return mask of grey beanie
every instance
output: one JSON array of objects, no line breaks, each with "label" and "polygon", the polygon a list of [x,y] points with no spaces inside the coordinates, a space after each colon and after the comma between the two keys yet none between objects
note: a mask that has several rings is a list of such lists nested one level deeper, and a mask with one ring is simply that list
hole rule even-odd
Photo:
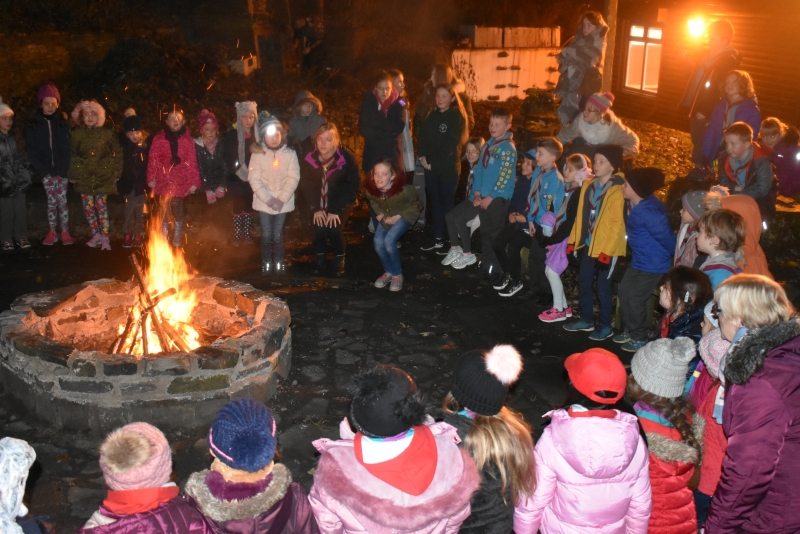
[{"label": "grey beanie", "polygon": [[700,190],[696,190],[685,194],[682,198],[682,206],[692,217],[697,222],[706,210],[707,212],[707,208],[704,202],[707,192]]},{"label": "grey beanie", "polygon": [[675,339],[663,338],[650,342],[637,351],[631,362],[631,371],[634,378],[641,388],[650,393],[667,398],[675,398],[683,396],[689,368],[689,363],[697,354],[695,342],[691,338],[680,337]]}]

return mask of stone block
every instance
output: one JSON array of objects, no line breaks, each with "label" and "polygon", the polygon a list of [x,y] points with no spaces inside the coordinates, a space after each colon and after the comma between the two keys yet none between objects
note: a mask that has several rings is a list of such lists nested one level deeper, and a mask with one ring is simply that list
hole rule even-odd
[{"label": "stone block", "polygon": [[266,340],[266,344],[264,350],[264,354],[268,355],[280,349],[283,343],[283,340],[286,334],[287,328],[285,325],[279,327],[271,332],[269,334]]},{"label": "stone block", "polygon": [[236,366],[239,359],[239,353],[229,349],[210,346],[197,348],[194,352],[197,356],[197,364],[199,369],[209,370],[210,369],[228,369]]},{"label": "stone block", "polygon": [[236,377],[236,381],[261,373],[266,373],[270,372],[273,365],[273,361],[265,360],[261,363],[246,369],[240,372]]},{"label": "stone block", "polygon": [[43,317],[50,316],[56,313],[62,308],[75,302],[76,295],[86,288],[86,284],[82,283],[55,289],[21,296],[14,300],[11,305],[11,310],[33,310],[38,316]]},{"label": "stone block", "polygon": [[106,312],[106,319],[110,322],[118,322],[127,316],[128,310],[123,306],[119,306],[108,309]]},{"label": "stone block", "polygon": [[106,376],[128,376],[137,374],[138,370],[138,362],[118,362],[114,363],[106,362],[103,365],[103,371]]},{"label": "stone block", "polygon": [[178,376],[187,374],[190,370],[191,366],[191,361],[189,355],[185,353],[174,353],[172,354],[148,357],[144,359],[144,369],[141,375],[147,377],[167,375],[168,376]]},{"label": "stone block", "polygon": [[74,312],[96,308],[99,306],[100,302],[98,298],[94,295],[86,299],[76,306],[69,311]]},{"label": "stone block", "polygon": [[60,325],[68,324],[72,323],[83,322],[87,320],[87,316],[86,313],[82,313],[78,314],[68,315],[67,316],[57,320],[57,324]]},{"label": "stone block", "polygon": [[168,393],[174,395],[186,393],[191,393],[211,391],[228,388],[230,384],[227,376],[223,375],[215,375],[213,376],[192,378],[194,377],[179,377],[172,380],[167,390]]},{"label": "stone block", "polygon": [[113,384],[105,381],[89,380],[66,380],[62,378],[58,380],[62,391],[68,392],[100,394],[101,393],[110,393],[113,389]]},{"label": "stone block", "polygon": [[105,293],[113,295],[120,294],[126,294],[132,292],[136,285],[131,281],[124,282],[116,280],[112,281],[96,285],[95,286],[96,289]]},{"label": "stone block", "polygon": [[257,306],[261,301],[270,299],[270,295],[265,292],[260,290],[255,290],[253,291],[248,291],[237,295],[237,307],[241,310],[250,315],[255,315]]},{"label": "stone block", "polygon": [[15,349],[26,355],[39,358],[45,361],[66,367],[70,355],[74,349],[56,343],[36,333],[22,331],[24,332],[9,332],[8,337],[13,341]]},{"label": "stone block", "polygon": [[91,361],[87,360],[74,360],[71,365],[73,374],[79,377],[92,377],[96,376],[96,370],[95,363]]},{"label": "stone block", "polygon": [[124,396],[136,396],[144,394],[156,392],[157,388],[156,384],[151,382],[135,382],[133,383],[123,383],[119,385],[120,393]]},{"label": "stone block", "polygon": [[223,306],[230,308],[236,308],[236,293],[227,288],[221,286],[221,284],[215,287],[213,292],[212,297],[217,303]]},{"label": "stone block", "polygon": [[252,344],[244,348],[243,353],[243,366],[248,367],[263,358],[265,353],[263,349],[256,344]]}]

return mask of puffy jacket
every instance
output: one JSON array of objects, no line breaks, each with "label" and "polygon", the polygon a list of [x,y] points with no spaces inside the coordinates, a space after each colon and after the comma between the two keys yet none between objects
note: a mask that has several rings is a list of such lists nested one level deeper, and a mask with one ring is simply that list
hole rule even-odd
[{"label": "puffy jacket", "polygon": [[731,156],[726,156],[724,161],[719,164],[719,183],[730,190],[731,195],[743,195],[751,197],[758,203],[762,220],[769,220],[774,214],[778,188],[771,160],[771,150],[767,147],[763,147],[756,142],[752,142],[753,154],[751,159],[747,164],[744,186],[740,192],[733,189],[740,185],[731,166]]},{"label": "puffy jacket", "polygon": [[[287,213],[295,210],[295,194],[300,178],[300,170],[297,156],[295,151],[287,145],[275,150],[259,147],[251,154],[249,169],[248,180],[254,193],[252,206],[254,210],[271,214]],[[272,198],[278,198],[284,203],[279,211],[267,206],[267,202]]]},{"label": "puffy jacket", "polygon": [[673,321],[669,322],[667,335],[666,337],[670,339],[675,339],[679,337],[687,337],[693,340],[697,346],[702,336],[702,323],[704,319],[704,307],[701,307],[690,314],[683,313]]},{"label": "puffy jacket", "polygon": [[164,131],[159,132],[154,138],[151,145],[148,164],[148,183],[154,184],[154,194],[160,196],[169,196],[175,198],[186,198],[191,192],[191,188],[200,189],[201,185],[194,141],[187,128],[178,139],[178,156],[181,160],[179,164],[173,166],[171,148]]},{"label": "puffy jacket", "polygon": [[380,224],[387,230],[392,226],[384,222],[387,217],[399,215],[413,225],[419,217],[422,207],[422,203],[419,195],[414,186],[406,184],[405,176],[399,175],[394,180],[389,190],[385,192],[380,191],[371,179],[367,182],[365,194],[374,212],[384,214]]},{"label": "puffy jacket", "polygon": [[731,195],[720,199],[721,208],[730,210],[741,215],[745,222],[746,228],[745,240],[742,248],[745,261],[738,264],[743,273],[758,274],[773,279],[773,276],[769,270],[766,257],[760,245],[762,229],[761,213],[757,202],[747,195]]},{"label": "puffy jacket", "polygon": [[147,183],[147,166],[149,151],[149,144],[147,140],[143,140],[141,144],[135,144],[124,136],[121,139],[123,159],[122,172],[117,184],[118,192],[122,195],[127,195],[134,191],[137,196],[145,194]]},{"label": "puffy jacket", "polygon": [[77,534],[160,534],[170,532],[190,534],[209,534],[213,532],[203,515],[196,509],[182,496],[178,496],[152,510],[140,513],[124,515],[116,514],[101,506],[99,511],[95,513],[87,524]]},{"label": "puffy jacket", "polygon": [[772,159],[779,187],[779,193],[782,195],[792,197],[800,193],[800,144],[798,144],[798,134],[796,130],[788,132],[784,138],[774,148]]},{"label": "puffy jacket", "polygon": [[722,476],[713,499],[706,524],[707,534],[762,532],[785,534],[800,532],[800,485],[797,480],[800,469],[800,353],[800,325],[794,319],[750,332],[733,346],[727,354],[725,367],[726,393],[723,415],[723,427],[729,441],[722,467]]},{"label": "puffy jacket", "polygon": [[584,121],[583,114],[579,114],[573,121],[559,131],[556,138],[564,144],[570,143],[577,138],[583,138],[590,146],[611,145],[621,146],[625,156],[634,156],[638,154],[640,141],[637,134],[621,122],[613,113],[609,111],[611,122],[604,120],[590,125]]},{"label": "puffy jacket", "polygon": [[[727,117],[730,104],[726,98],[722,98],[712,111],[706,131],[703,143],[703,156],[710,163],[718,158],[720,150],[724,148],[724,140],[723,135],[727,121]],[[757,103],[752,97],[739,102],[734,112],[733,120],[728,125],[738,122],[746,122],[753,130],[753,139],[757,138],[760,130],[761,122],[761,113]]]},{"label": "puffy jacket", "polygon": [[26,158],[19,152],[17,141],[11,130],[8,134],[0,133],[0,197],[9,197],[17,194],[26,192],[31,183],[33,174],[31,166]]},{"label": "puffy jacket", "polygon": [[378,99],[371,90],[366,95],[362,103],[359,118],[358,128],[365,141],[362,160],[362,169],[365,173],[371,170],[376,161],[382,158],[391,158],[398,166],[399,170],[403,172],[402,142],[401,135],[405,127],[405,110],[407,105],[405,101],[394,93],[397,98],[390,105],[386,114],[379,108]]},{"label": "puffy jacket", "polygon": [[[650,195],[631,208],[627,221],[627,243],[633,253],[631,267],[640,271],[651,273],[666,273],[672,266],[672,256],[676,243],[676,236],[669,226],[665,206],[656,196]],[[601,212],[606,204],[604,200]]]},{"label": "puffy jacket", "polygon": [[703,453],[698,491],[711,497],[715,493],[722,473],[722,464],[726,454],[727,440],[722,425],[718,424],[713,416],[715,400],[720,385],[719,381],[714,381],[710,389],[706,392],[703,400],[698,409],[698,413],[704,418],[706,423],[703,440]]},{"label": "puffy jacket", "polygon": [[116,193],[116,182],[122,172],[122,149],[117,136],[111,127],[102,127],[88,128],[84,126],[79,126],[72,131],[72,153],[69,178],[75,182],[75,188],[79,193],[89,195],[103,195]]},{"label": "puffy jacket", "polygon": [[443,112],[437,109],[431,112],[422,124],[417,126],[418,136],[418,157],[425,157],[434,172],[445,174],[459,174],[461,169],[460,151],[462,134],[466,128],[466,121],[457,106],[452,106]]},{"label": "puffy jacket", "polygon": [[[621,257],[627,255],[627,243],[625,237],[624,205],[625,201],[622,192],[623,176],[616,175],[611,178],[614,182],[607,192],[600,207],[589,248],[588,253],[590,257],[596,258],[603,254],[614,257]],[[585,201],[588,187],[598,179],[584,181],[581,189],[577,213],[568,242],[578,250],[585,246],[586,232],[588,227],[589,209],[589,202]]]},{"label": "puffy jacket", "polygon": [[52,116],[45,116],[41,108],[37,108],[31,114],[25,126],[25,148],[37,177],[56,176],[66,178],[69,172],[71,159],[71,128],[65,112],[57,110]]},{"label": "puffy jacket", "polygon": [[535,534],[538,528],[544,534],[624,534],[646,533],[651,509],[651,494],[647,447],[640,434],[637,420],[633,415],[617,411],[613,418],[591,417],[571,417],[566,410],[553,410],[543,416],[552,418],[535,447],[535,459],[537,482],[533,497],[522,501],[515,509],[514,530],[517,534]]},{"label": "puffy jacket", "polygon": [[321,454],[309,498],[321,532],[343,534],[365,533],[376,534],[388,533],[443,534],[455,534],[470,514],[470,499],[479,486],[479,474],[469,453],[458,448],[459,439],[455,428],[445,423],[433,423],[429,427],[435,438],[438,457],[434,478],[426,490],[418,496],[405,493],[370,474],[356,459],[354,449],[354,435],[346,419],[340,424],[340,441],[321,439],[312,443]]},{"label": "puffy jacket", "polygon": [[[333,164],[328,170],[328,213],[341,215],[345,208],[354,203],[360,187],[360,175],[353,155],[347,148],[341,147],[337,151]],[[315,149],[303,157],[300,163],[300,182],[299,187],[312,212],[319,211],[323,172],[322,165],[318,158],[319,152]]]},{"label": "puffy jacket", "polygon": [[194,139],[197,163],[203,190],[208,191],[213,191],[224,184],[228,169],[223,156],[224,150],[224,142],[219,138],[213,153],[209,152],[202,140],[202,136]]}]

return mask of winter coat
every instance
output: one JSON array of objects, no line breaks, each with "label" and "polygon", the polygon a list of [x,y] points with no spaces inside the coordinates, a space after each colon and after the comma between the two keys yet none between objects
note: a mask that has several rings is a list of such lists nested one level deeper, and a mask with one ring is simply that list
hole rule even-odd
[{"label": "winter coat", "polygon": [[25,125],[25,148],[37,177],[55,176],[66,178],[69,172],[72,152],[71,145],[71,128],[65,113],[58,110],[48,118],[39,107],[32,112]]},{"label": "winter coat", "polygon": [[[228,130],[223,138],[223,154],[225,162],[228,168],[228,181],[237,182],[245,181],[240,178],[237,173],[241,165],[239,161],[238,136],[238,132],[236,128]],[[251,156],[251,147],[255,139],[251,136],[245,138],[245,150],[244,148],[245,159],[244,166],[248,169]]]},{"label": "winter coat", "polygon": [[375,213],[382,213],[383,217],[380,222],[384,229],[389,230],[392,225],[385,223],[386,218],[398,215],[413,225],[417,220],[422,210],[422,202],[418,193],[413,185],[407,184],[404,176],[397,175],[388,191],[384,192],[379,190],[372,180],[367,181],[365,195]]},{"label": "winter coat", "polygon": [[92,517],[82,529],[77,534],[159,534],[166,533],[209,534],[213,532],[203,515],[189,503],[185,497],[178,496],[149,511],[133,514],[119,514],[112,512],[103,506]]},{"label": "winter coat", "polygon": [[418,128],[418,157],[425,157],[433,172],[442,175],[450,175],[454,176],[460,174],[461,166],[460,152],[462,135],[466,127],[466,121],[458,107],[452,106],[443,112],[437,109],[432,112]]},{"label": "winter coat", "polygon": [[[414,114],[414,123],[416,129],[422,124],[428,115],[428,111],[435,111],[435,86],[429,81],[424,84],[423,90],[417,102]],[[471,99],[466,93],[466,86],[462,80],[457,79],[452,83],[453,87],[465,110],[467,121],[467,132],[474,131],[475,125],[474,113]]]},{"label": "winter coat", "polygon": [[[327,122],[326,117],[322,115],[322,103],[308,91],[300,91],[297,96],[294,104],[292,108],[292,117],[289,121],[288,143],[300,154],[304,154],[313,148],[313,136],[319,127]],[[307,102],[313,104],[313,110],[309,116],[303,116],[301,112],[301,107]]]},{"label": "winter coat", "polygon": [[117,189],[120,195],[126,196],[132,192],[137,196],[144,195],[147,187],[147,169],[149,153],[149,142],[145,139],[139,144],[135,144],[124,136],[121,138],[122,150],[122,172],[117,184]]},{"label": "winter coat", "polygon": [[565,410],[553,410],[543,416],[551,418],[551,423],[544,431],[535,448],[535,458],[537,481],[533,497],[524,500],[515,508],[514,531],[518,534],[535,534],[538,528],[543,534],[646,534],[651,510],[651,495],[647,447],[640,434],[638,423],[633,415],[617,411],[613,418],[594,417],[573,417]]},{"label": "winter coat", "polygon": [[25,193],[31,184],[33,176],[33,170],[28,160],[19,150],[16,136],[12,129],[6,134],[0,132],[0,198],[5,198]]},{"label": "winter coat", "polygon": [[565,145],[578,138],[582,138],[591,146],[610,145],[622,146],[625,156],[634,156],[638,154],[640,141],[638,135],[620,121],[613,113],[609,111],[610,122],[604,118],[593,124],[586,123],[581,113],[573,121],[559,131],[556,138]]},{"label": "winter coat", "polygon": [[800,485],[797,480],[800,469],[800,343],[800,325],[794,320],[751,331],[734,345],[727,354],[724,372],[726,385],[723,427],[729,441],[722,467],[722,476],[713,499],[706,525],[707,534],[718,534],[746,532],[795,533],[800,531]]},{"label": "winter coat", "polygon": [[437,451],[437,465],[432,482],[418,497],[404,492],[375,477],[357,461],[354,450],[354,435],[346,419],[340,425],[340,440],[318,439],[312,443],[321,454],[309,498],[321,532],[342,534],[371,533],[455,534],[470,514],[470,499],[478,488],[480,480],[476,467],[469,453],[458,448],[459,440],[456,429],[445,423],[433,423],[429,427],[435,439]]},{"label": "winter coat", "polygon": [[69,176],[70,180],[75,181],[75,190],[81,194],[92,195],[104,195],[116,193],[116,182],[121,173],[123,156],[122,149],[117,136],[111,127],[102,127],[88,128],[84,126],[79,126],[72,131],[72,155]]},{"label": "winter coat", "polygon": [[556,56],[558,64],[559,78],[555,88],[555,95],[561,99],[558,111],[559,120],[564,124],[570,123],[579,112],[579,100],[581,96],[586,96],[599,91],[600,87],[589,87],[583,83],[587,72],[591,69],[596,69],[593,75],[602,76],[606,46],[606,40],[609,29],[607,25],[602,24],[588,35],[584,35],[582,25],[579,25],[574,35],[563,49]]},{"label": "winter coat", "polygon": [[[588,252],[589,257],[596,258],[603,254],[613,257],[624,257],[627,253],[627,247],[624,216],[625,200],[622,193],[623,176],[615,175],[611,178],[613,185],[608,189],[600,206]],[[587,192],[592,183],[597,182],[596,178],[584,182],[581,189],[577,214],[573,225],[568,244],[578,250],[584,247],[587,235],[590,212],[589,202],[586,198]]]},{"label": "winter coat", "polygon": [[777,194],[777,184],[771,160],[771,150],[767,147],[763,147],[756,142],[752,142],[753,154],[747,165],[744,188],[740,191],[733,190],[739,183],[732,168],[730,154],[719,164],[719,184],[728,188],[731,195],[743,195],[751,197],[758,203],[762,220],[769,220],[775,213],[775,205]]},{"label": "winter coat", "polygon": [[[295,210],[295,191],[300,180],[300,170],[297,156],[295,151],[287,145],[275,150],[258,145],[257,151],[251,155],[248,180],[254,193],[252,206],[254,210],[270,214],[287,213]],[[271,198],[277,198],[283,202],[281,209],[276,210],[266,205]]]},{"label": "winter coat", "polygon": [[725,49],[713,58],[706,55],[698,60],[694,67],[681,100],[680,107],[689,111],[688,115],[691,119],[699,113],[709,119],[714,107],[719,101],[724,81],[730,71],[738,69],[741,63],[741,58],[733,46]]},{"label": "winter coat", "polygon": [[654,195],[650,195],[632,207],[626,223],[627,229],[627,241],[632,253],[631,267],[640,271],[651,273],[666,273],[672,266],[672,255],[675,249],[676,239],[675,233],[670,228],[664,204]]},{"label": "winter coat", "polygon": [[184,198],[191,194],[191,188],[200,189],[201,185],[194,141],[187,129],[178,139],[178,156],[181,162],[173,167],[171,147],[163,130],[156,135],[151,144],[148,165],[148,184],[154,184],[154,193],[158,196],[169,196],[173,198]]},{"label": "winter coat", "polygon": [[690,224],[682,223],[676,241],[676,246],[674,254],[674,266],[680,265],[689,267],[693,267],[698,256],[698,252],[696,247],[697,239],[699,233],[696,224]]},{"label": "winter coat", "polygon": [[[354,203],[360,187],[360,175],[353,155],[347,148],[341,147],[337,149],[334,161],[328,172],[328,205],[327,212],[336,215],[341,215],[345,208]],[[312,212],[319,211],[323,172],[322,165],[318,158],[319,152],[315,149],[303,157],[300,163],[300,180],[299,187]]]},{"label": "winter coat", "polygon": [[[212,477],[216,474],[206,470],[192,474],[186,484],[187,499],[206,519],[209,524],[209,532],[216,534],[315,534],[319,532],[308,501],[302,488],[292,481],[291,472],[282,464],[275,464],[268,485],[262,491],[256,483],[226,483],[220,475],[216,480]],[[222,491],[230,490],[237,495],[229,499],[218,498],[219,493],[211,491],[210,483]],[[280,524],[284,524],[284,528],[278,529]]]},{"label": "winter coat", "polygon": [[687,337],[693,340],[696,346],[702,337],[702,323],[704,319],[704,307],[702,307],[689,314],[684,314],[679,316],[669,323],[666,337],[670,339],[675,339],[679,337]]},{"label": "winter coat", "polygon": [[704,419],[706,423],[703,440],[703,453],[700,469],[701,473],[697,490],[705,495],[712,496],[716,491],[722,472],[722,466],[727,447],[727,438],[724,433],[723,426],[717,423],[713,416],[715,400],[720,385],[719,381],[714,381],[697,410]]},{"label": "winter coat", "polygon": [[769,270],[768,263],[760,243],[762,232],[761,214],[757,202],[745,195],[731,195],[720,199],[721,208],[730,210],[740,215],[744,219],[746,227],[746,234],[742,249],[744,256],[744,261],[738,264],[742,272],[750,274],[760,274],[773,280],[773,276]]},{"label": "winter coat", "polygon": [[228,169],[224,159],[224,144],[222,139],[218,139],[213,154],[209,152],[202,140],[202,136],[194,139],[197,164],[203,190],[208,191],[213,191],[224,185],[225,180],[228,173]]},{"label": "winter coat", "polygon": [[798,131],[791,129],[777,145],[773,149],[772,160],[779,187],[779,193],[784,196],[793,197],[800,194],[800,144],[798,144]]},{"label": "winter coat", "polygon": [[369,172],[378,160],[384,158],[392,159],[398,166],[399,171],[404,172],[402,152],[402,140],[401,135],[405,126],[405,109],[407,105],[405,101],[399,97],[390,105],[386,115],[379,107],[378,99],[371,90],[366,95],[362,103],[359,118],[358,129],[365,142],[363,151],[362,164],[362,169],[365,173]]},{"label": "winter coat", "polygon": [[727,99],[723,97],[713,109],[705,135],[703,143],[703,157],[709,162],[716,160],[724,148],[724,129],[735,122],[746,122],[753,130],[753,139],[757,138],[761,124],[761,113],[755,98],[747,98],[739,103],[734,112],[733,120],[729,122],[727,118],[731,105]]},{"label": "winter coat", "polygon": [[490,197],[510,199],[513,195],[517,160],[517,153],[512,134],[510,132],[499,138],[491,138],[481,147],[479,159],[474,168],[472,191],[480,193],[482,198]]}]

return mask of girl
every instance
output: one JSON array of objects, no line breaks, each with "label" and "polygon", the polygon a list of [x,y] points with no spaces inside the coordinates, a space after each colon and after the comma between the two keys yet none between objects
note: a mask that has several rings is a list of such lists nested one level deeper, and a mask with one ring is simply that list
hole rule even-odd
[{"label": "girl", "polygon": [[511,345],[499,345],[487,352],[477,350],[469,351],[460,357],[454,370],[451,389],[444,401],[444,421],[456,428],[462,445],[473,456],[481,475],[481,487],[472,497],[471,514],[461,527],[461,533],[489,533],[506,534],[512,530],[514,508],[520,501],[533,495],[535,476],[531,428],[521,415],[504,405],[509,386],[517,380],[522,369],[521,355]]},{"label": "girl", "polygon": [[659,339],[648,344],[637,351],[632,360],[627,392],[646,434],[650,456],[649,469],[652,492],[652,509],[647,533],[652,534],[697,534],[697,522],[692,489],[689,485],[700,462],[704,419],[696,414],[690,402],[683,395],[690,361],[696,356],[695,344],[691,339],[681,337],[676,339]]},{"label": "girl", "polygon": [[104,250],[111,250],[109,239],[109,219],[107,205],[107,195],[116,192],[116,182],[122,170],[122,149],[113,128],[104,127],[106,116],[104,109],[97,101],[81,101],[72,111],[72,119],[77,125],[72,134],[72,152],[70,168],[70,181],[75,184],[75,188],[81,195],[84,211],[90,226],[93,236],[86,244],[90,247],[100,247]]},{"label": "girl", "polygon": [[418,100],[414,116],[414,123],[420,125],[431,112],[436,109],[435,95],[437,87],[442,84],[452,85],[462,103],[466,112],[467,120],[467,128],[468,132],[474,131],[475,123],[473,109],[471,99],[467,96],[465,83],[457,77],[450,66],[442,63],[437,63],[432,67],[431,78],[424,84],[423,91]]},{"label": "girl", "polygon": [[651,505],[651,494],[647,446],[633,410],[625,399],[626,371],[619,359],[605,349],[596,348],[571,355],[564,363],[569,377],[568,394],[564,407],[544,414],[552,420],[535,447],[536,488],[532,498],[522,500],[516,507],[513,526],[515,534],[535,534],[539,529],[543,534],[573,532],[625,532],[629,534],[646,534]]},{"label": "girl", "polygon": [[145,219],[144,208],[146,201],[147,170],[149,151],[148,135],[142,128],[141,120],[132,109],[125,113],[130,113],[123,121],[123,134],[122,140],[123,152],[123,163],[122,174],[117,183],[118,193],[125,198],[125,217],[123,227],[124,239],[123,244],[124,248],[138,247],[142,246],[145,229]]},{"label": "girl", "polygon": [[470,499],[481,483],[475,464],[468,452],[459,450],[457,430],[446,423],[436,423],[426,414],[422,396],[411,376],[397,367],[380,365],[355,377],[355,393],[348,417],[340,425],[340,440],[320,439],[312,443],[321,454],[308,498],[322,533],[405,533],[426,534],[455,533],[470,515]]},{"label": "girl", "polygon": [[800,131],[793,126],[788,126],[776,118],[770,116],[761,123],[760,142],[773,150],[772,160],[775,167],[775,174],[778,181],[779,193],[781,195],[798,199],[800,192]]},{"label": "girl", "polygon": [[201,186],[194,141],[185,123],[183,111],[175,110],[168,114],[164,128],[154,138],[151,145],[148,166],[148,185],[152,188],[155,195],[162,198],[162,232],[165,239],[169,240],[170,222],[169,217],[171,213],[174,224],[174,232],[171,244],[176,247],[183,246],[183,235],[185,220],[185,210],[184,199]]},{"label": "girl", "polygon": [[422,208],[419,195],[413,185],[407,184],[404,174],[398,174],[397,168],[391,159],[381,159],[375,165],[371,174],[372,180],[367,182],[365,194],[379,222],[376,228],[374,239],[374,248],[382,263],[385,273],[374,282],[375,287],[382,288],[389,284],[391,291],[401,291],[403,283],[403,279],[397,242],[403,234],[409,230],[418,217]]},{"label": "girl", "polygon": [[266,116],[259,123],[259,137],[263,140],[263,144],[253,145],[248,181],[254,192],[253,207],[259,214],[261,229],[261,242],[262,276],[274,273],[279,275],[285,273],[283,230],[288,213],[295,209],[295,194],[300,178],[299,164],[295,151],[286,144],[284,127],[275,117]]},{"label": "girl", "polygon": [[20,248],[25,249],[31,246],[27,238],[26,197],[26,192],[32,181],[32,169],[26,158],[19,152],[16,135],[10,131],[13,125],[14,111],[0,100],[0,241],[3,251],[13,251],[15,240]]},{"label": "girl", "polygon": [[566,250],[567,242],[577,214],[580,195],[575,193],[579,191],[585,181],[593,178],[590,161],[588,157],[582,154],[573,154],[567,158],[564,168],[565,198],[555,218],[555,224],[551,237],[543,236],[543,244],[548,250],[546,263],[545,274],[549,282],[553,296],[553,307],[538,316],[540,320],[547,323],[562,321],[572,316],[572,310],[568,304],[560,276],[568,265]]},{"label": "girl", "polygon": [[292,117],[289,121],[288,143],[298,154],[304,154],[313,148],[313,135],[319,127],[327,122],[326,116],[322,115],[323,107],[321,101],[308,91],[304,90],[298,93],[292,108]]},{"label": "girl", "polygon": [[194,139],[196,156],[202,187],[205,193],[208,204],[212,204],[225,196],[225,189],[224,184],[227,173],[227,167],[223,155],[224,147],[219,138],[219,125],[215,114],[205,109],[200,112],[198,119],[198,123],[201,135]]},{"label": "girl", "polygon": [[664,310],[659,337],[674,339],[678,337],[689,337],[697,344],[702,336],[702,325],[704,317],[704,308],[713,298],[710,280],[702,271],[690,267],[676,266],[669,270],[660,289],[659,303]]},{"label": "girl", "polygon": [[[415,156],[411,132],[411,121],[408,106],[405,107],[405,127],[402,133],[402,146],[403,166],[407,173],[411,174],[415,170],[417,160]],[[407,95],[405,91],[405,85],[404,76],[402,72],[396,69],[390,69],[388,72],[392,78],[394,87],[398,92],[401,98],[407,102]]]},{"label": "girl", "polygon": [[[461,171],[456,196],[459,201],[470,198],[474,175],[474,171],[480,155],[480,149],[486,141],[481,137],[470,137],[462,148],[462,160]],[[467,163],[464,166],[463,162]]]},{"label": "girl", "polygon": [[466,113],[452,86],[442,84],[435,89],[436,110],[431,112],[419,128],[418,137],[418,150],[420,163],[425,170],[426,191],[429,197],[433,223],[434,248],[441,248],[445,229],[445,216],[453,209],[460,171],[458,148],[466,142],[468,137]]},{"label": "girl", "polygon": [[313,244],[316,255],[314,270],[315,274],[320,275],[325,269],[327,244],[330,240],[335,256],[337,276],[343,276],[345,271],[345,243],[343,230],[350,213],[360,186],[360,178],[354,155],[347,148],[341,147],[338,129],[333,123],[326,123],[320,127],[314,135],[315,149],[306,154],[301,163],[301,173],[300,188],[311,209],[313,216],[314,240]]},{"label": "girl", "polygon": [[54,531],[45,527],[30,515],[23,501],[29,471],[36,459],[36,452],[26,441],[10,437],[5,437],[0,440],[0,468],[3,474],[3,480],[0,489],[0,532],[7,534],[48,534]]},{"label": "girl", "polygon": [[258,113],[256,103],[251,101],[235,103],[237,119],[233,129],[229,130],[225,135],[224,142],[224,158],[228,168],[228,180],[227,185],[228,193],[232,199],[232,214],[234,230],[233,246],[238,247],[241,242],[252,244],[251,228],[253,220],[252,204],[253,200],[253,192],[248,183],[248,173],[252,144],[261,141],[258,137],[258,130],[255,126]]},{"label": "girl", "polygon": [[710,117],[703,143],[703,156],[709,166],[718,159],[720,152],[724,150],[724,143],[723,132],[730,126],[736,122],[744,122],[752,127],[754,138],[758,136],[761,124],[761,113],[758,106],[752,79],[747,71],[733,70],[727,76],[723,87],[724,95],[714,108]]},{"label": "girl", "polygon": [[565,154],[582,153],[592,158],[595,148],[602,145],[617,145],[623,147],[623,157],[636,156],[639,152],[639,139],[636,133],[622,123],[610,109],[615,96],[610,93],[596,93],[588,98],[582,112],[571,123],[560,130],[556,137],[565,147]]},{"label": "girl", "polygon": [[682,196],[682,206],[680,212],[680,228],[677,236],[674,262],[674,266],[699,267],[705,260],[707,256],[698,253],[696,244],[699,230],[697,224],[703,213],[708,209],[705,201],[706,191],[697,190],[688,192]]},{"label": "girl", "polygon": [[42,244],[53,245],[59,238],[57,231],[60,222],[60,239],[64,245],[70,245],[74,242],[68,231],[69,223],[69,214],[67,198],[68,176],[71,161],[71,130],[66,114],[58,110],[61,100],[59,91],[52,83],[47,82],[38,89],[38,99],[39,107],[31,115],[25,127],[25,148],[35,172],[42,180],[47,196],[49,230]]},{"label": "girl", "polygon": [[407,105],[400,97],[399,91],[394,87],[391,75],[383,71],[378,77],[374,89],[367,93],[362,103],[358,124],[359,132],[364,138],[364,148],[362,162],[362,170],[366,173],[370,171],[379,159],[389,158],[394,160],[401,172],[412,169],[405,169],[403,164],[401,135],[406,125],[406,118],[405,109]]},{"label": "girl", "polygon": [[[446,266],[451,264],[463,256],[472,254],[471,241],[471,236],[479,226],[480,207],[474,203],[474,196],[473,183],[475,169],[479,159],[481,148],[486,141],[480,137],[469,138],[464,146],[462,159],[467,162],[467,166],[462,166],[462,175],[460,179],[464,184],[466,198],[445,215],[445,221],[451,246],[441,264]],[[429,245],[423,245],[422,250],[426,249]],[[459,246],[459,237],[463,245]]]}]

